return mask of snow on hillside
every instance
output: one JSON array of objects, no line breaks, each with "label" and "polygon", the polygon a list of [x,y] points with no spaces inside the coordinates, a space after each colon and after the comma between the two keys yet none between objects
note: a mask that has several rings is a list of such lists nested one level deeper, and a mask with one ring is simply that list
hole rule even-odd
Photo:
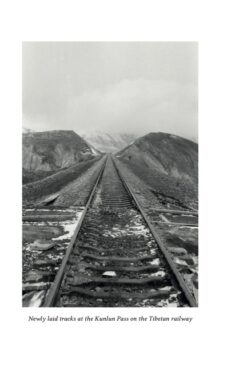
[{"label": "snow on hillside", "polygon": [[83,139],[97,150],[108,153],[111,152],[113,153],[122,149],[127,146],[134,141],[137,137],[136,135],[132,134],[120,133],[116,133],[112,134],[101,132],[92,132],[88,133],[81,133],[81,135]]}]

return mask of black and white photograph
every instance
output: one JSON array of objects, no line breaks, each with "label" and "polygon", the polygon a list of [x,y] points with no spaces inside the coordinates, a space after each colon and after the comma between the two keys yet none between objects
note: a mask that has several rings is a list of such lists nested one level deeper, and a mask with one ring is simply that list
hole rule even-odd
[{"label": "black and white photograph", "polygon": [[23,42],[23,137],[22,152],[23,214],[22,299],[25,307],[198,307],[198,145],[197,94],[198,46],[196,42]]},{"label": "black and white photograph", "polygon": [[246,370],[245,343],[246,313],[246,253],[244,233],[246,229],[246,87],[247,83],[246,6],[243,1],[156,0],[152,1],[47,0],[18,2],[14,0],[1,4],[1,156],[1,325],[2,345],[1,370],[24,369],[28,371],[71,370],[142,371],[170,369],[182,371]]}]

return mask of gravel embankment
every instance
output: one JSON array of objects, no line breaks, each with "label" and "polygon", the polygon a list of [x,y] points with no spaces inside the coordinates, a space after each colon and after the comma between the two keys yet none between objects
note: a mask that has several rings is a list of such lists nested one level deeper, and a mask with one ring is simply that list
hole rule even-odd
[{"label": "gravel embankment", "polygon": [[[117,161],[121,172],[128,182],[135,194],[139,202],[146,212],[161,240],[169,252],[174,262],[177,269],[181,274],[190,290],[197,300],[198,284],[198,217],[195,212],[190,213],[188,207],[197,207],[197,202],[196,197],[189,202],[190,198],[188,192],[183,198],[184,204],[181,200],[184,190],[178,194],[174,188],[171,193],[172,187],[169,183],[169,190],[165,185],[164,180],[160,177],[152,178],[148,170],[139,172],[137,167],[133,164],[128,166],[122,161]],[[172,212],[178,209],[178,214]],[[172,193],[174,199],[170,198]]]},{"label": "gravel embankment", "polygon": [[42,198],[42,197],[50,195],[60,191],[64,187],[79,177],[84,173],[91,167],[96,164],[97,164],[101,157],[97,157],[96,159],[90,160],[86,162],[80,163],[65,170],[63,170],[57,173],[39,181],[23,186],[23,205],[34,202]]}]

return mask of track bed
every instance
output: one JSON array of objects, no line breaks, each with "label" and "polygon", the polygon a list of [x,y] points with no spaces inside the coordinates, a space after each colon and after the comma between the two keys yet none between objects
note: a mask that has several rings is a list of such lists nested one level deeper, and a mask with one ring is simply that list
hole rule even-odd
[{"label": "track bed", "polygon": [[126,187],[119,175],[111,157],[108,156],[104,171],[91,203],[89,207],[65,265],[60,270],[60,280],[56,280],[44,306],[75,307],[166,307],[173,306],[178,307],[189,306],[189,303],[166,259]]}]

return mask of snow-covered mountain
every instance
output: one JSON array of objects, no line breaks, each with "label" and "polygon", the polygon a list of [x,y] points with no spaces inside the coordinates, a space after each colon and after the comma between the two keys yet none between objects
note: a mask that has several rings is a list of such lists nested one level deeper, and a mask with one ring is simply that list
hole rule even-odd
[{"label": "snow-covered mountain", "polygon": [[113,153],[118,151],[124,148],[133,142],[137,137],[137,136],[133,134],[121,133],[116,133],[112,134],[101,132],[93,132],[89,133],[81,133],[82,138],[90,145],[95,149],[101,152],[105,152],[107,153],[111,152]]}]

